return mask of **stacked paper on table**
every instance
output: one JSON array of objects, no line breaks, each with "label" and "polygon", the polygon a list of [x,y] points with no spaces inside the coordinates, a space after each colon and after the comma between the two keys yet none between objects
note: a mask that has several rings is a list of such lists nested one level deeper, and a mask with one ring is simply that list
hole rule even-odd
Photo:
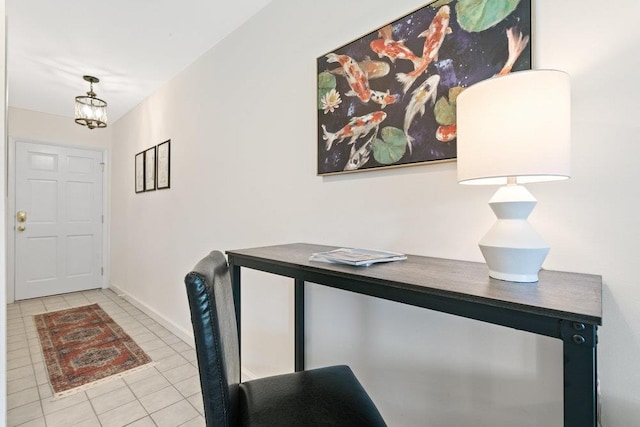
[{"label": "stacked paper on table", "polygon": [[331,251],[315,253],[310,256],[309,260],[331,263],[336,263],[357,266],[367,266],[375,263],[396,261],[407,259],[406,254],[385,251],[351,248],[340,248]]}]

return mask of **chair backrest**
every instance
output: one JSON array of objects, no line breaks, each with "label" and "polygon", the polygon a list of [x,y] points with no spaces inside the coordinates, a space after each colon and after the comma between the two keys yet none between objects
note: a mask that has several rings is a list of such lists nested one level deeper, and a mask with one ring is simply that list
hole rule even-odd
[{"label": "chair backrest", "polygon": [[240,362],[238,336],[233,295],[228,265],[223,254],[213,250],[209,255],[202,259],[185,278],[185,282],[191,313],[206,420],[208,426],[234,426],[238,417],[238,391],[240,379]]}]

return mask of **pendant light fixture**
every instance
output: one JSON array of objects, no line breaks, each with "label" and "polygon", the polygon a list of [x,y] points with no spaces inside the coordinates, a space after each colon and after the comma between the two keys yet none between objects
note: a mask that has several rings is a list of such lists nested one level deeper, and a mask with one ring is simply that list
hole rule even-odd
[{"label": "pendant light fixture", "polygon": [[96,95],[93,91],[93,83],[98,83],[100,79],[86,75],[82,78],[90,83],[90,90],[86,96],[79,96],[75,97],[75,122],[81,125],[86,126],[90,129],[99,128],[105,128],[107,125],[107,102],[96,97]]}]

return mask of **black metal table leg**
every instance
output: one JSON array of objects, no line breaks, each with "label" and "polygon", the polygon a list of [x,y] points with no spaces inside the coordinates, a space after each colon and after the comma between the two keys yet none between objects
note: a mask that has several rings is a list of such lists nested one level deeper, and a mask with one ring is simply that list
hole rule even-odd
[{"label": "black metal table leg", "polygon": [[235,313],[237,325],[238,335],[238,339],[239,353],[241,356],[241,297],[240,293],[241,271],[240,273],[241,267],[234,264],[233,262],[233,258],[229,257],[228,263],[229,261],[230,272],[232,284],[232,289],[235,307]]},{"label": "black metal table leg", "polygon": [[294,312],[294,349],[295,353],[294,358],[295,372],[304,371],[304,342],[305,316],[304,312],[305,306],[304,281],[299,279],[295,279],[294,298],[295,303]]},{"label": "black metal table leg", "polygon": [[597,422],[597,366],[596,362],[597,326],[578,322],[561,321],[561,331],[563,343],[564,369],[564,427],[595,427]]}]

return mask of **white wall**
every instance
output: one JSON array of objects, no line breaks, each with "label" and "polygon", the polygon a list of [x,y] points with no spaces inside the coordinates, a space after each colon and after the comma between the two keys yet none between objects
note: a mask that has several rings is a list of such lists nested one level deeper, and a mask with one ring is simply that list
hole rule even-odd
[{"label": "white wall", "polygon": [[[276,0],[113,126],[112,217],[112,284],[187,335],[191,329],[182,279],[198,259],[212,249],[228,249],[299,241],[381,248],[417,254],[482,261],[476,243],[495,220],[486,202],[495,189],[456,185],[456,163],[451,163],[329,177],[315,177],[315,58],[422,5],[425,0],[374,0],[307,2]],[[544,268],[600,274],[604,277],[604,325],[600,332],[599,365],[602,387],[605,426],[630,426],[640,420],[640,311],[635,266],[640,230],[637,201],[629,186],[640,178],[638,136],[638,60],[640,4],[634,0],[621,0],[613,7],[594,0],[568,0],[561,2],[535,1],[533,39],[535,67],[563,69],[572,75],[573,123],[572,180],[528,186],[540,202],[530,220],[552,247]],[[557,426],[562,424],[562,351],[560,341],[406,306],[310,285],[308,296],[307,338],[308,366],[347,362],[352,366],[392,426]],[[248,271],[243,274],[243,359],[247,369],[258,376],[291,370],[291,293],[288,281]],[[171,138],[171,190],[134,194],[134,154]]]},{"label": "white wall", "polygon": [[109,148],[111,144],[111,128],[90,130],[75,123],[73,118],[65,117],[28,110],[10,107],[8,113],[8,132],[11,137],[65,145],[84,146],[98,148]]},{"label": "white wall", "polygon": [[[5,156],[7,139],[6,118],[6,32],[5,5],[5,0],[0,0],[0,16],[2,20],[0,24],[0,97],[3,101],[0,104],[0,186],[3,196],[0,200],[0,212],[5,212],[7,192],[6,191],[6,160]],[[6,339],[7,334],[6,307],[7,300],[5,292],[0,292],[0,396],[4,396],[0,400],[0,421],[6,423],[6,383],[6,370],[7,366],[6,359],[7,350]],[[1,217],[0,222],[0,277],[6,282],[7,273],[6,252],[6,215]]]}]

